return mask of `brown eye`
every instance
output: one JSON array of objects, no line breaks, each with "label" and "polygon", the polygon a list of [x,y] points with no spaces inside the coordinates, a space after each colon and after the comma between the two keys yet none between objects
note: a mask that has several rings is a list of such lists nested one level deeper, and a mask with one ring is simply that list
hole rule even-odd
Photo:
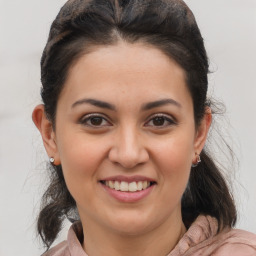
[{"label": "brown eye", "polygon": [[90,119],[90,123],[94,126],[98,126],[102,124],[103,120],[103,118],[99,117],[93,117]]},{"label": "brown eye", "polygon": [[156,117],[152,119],[153,125],[156,126],[163,126],[165,122],[165,118],[163,117]]},{"label": "brown eye", "polygon": [[175,124],[177,123],[170,117],[166,115],[162,114],[158,114],[154,116],[145,124],[145,126],[152,127],[164,128]]},{"label": "brown eye", "polygon": [[83,119],[79,122],[83,125],[91,127],[99,128],[107,126],[109,126],[111,125],[109,121],[105,120],[107,119],[99,115],[95,114],[89,114],[82,118]]}]

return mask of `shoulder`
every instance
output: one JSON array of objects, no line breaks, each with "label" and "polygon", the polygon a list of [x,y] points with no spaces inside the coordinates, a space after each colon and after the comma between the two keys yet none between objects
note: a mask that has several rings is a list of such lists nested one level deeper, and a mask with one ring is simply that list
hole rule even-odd
[{"label": "shoulder", "polygon": [[42,256],[70,256],[69,250],[68,248],[67,241],[64,241],[60,243],[52,248],[48,251],[43,254]]},{"label": "shoulder", "polygon": [[214,250],[212,255],[217,256],[227,255],[238,256],[256,256],[256,235],[252,233],[242,230],[237,229],[233,229],[225,232],[222,232],[215,236],[213,246]]},{"label": "shoulder", "polygon": [[227,228],[218,233],[218,222],[216,218],[209,216],[200,215],[192,224],[188,230],[181,239],[169,256],[175,256],[179,255],[190,256],[200,255],[207,256],[205,255],[218,256],[225,256],[229,255],[236,256],[256,256],[256,235],[252,233],[243,230],[233,229]]}]

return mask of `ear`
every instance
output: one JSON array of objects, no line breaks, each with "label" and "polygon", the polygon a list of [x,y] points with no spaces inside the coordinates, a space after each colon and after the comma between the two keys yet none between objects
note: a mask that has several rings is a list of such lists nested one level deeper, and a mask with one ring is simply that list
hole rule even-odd
[{"label": "ear", "polygon": [[36,106],[32,114],[32,119],[34,123],[38,129],[41,134],[44,145],[45,148],[50,159],[52,156],[54,159],[54,165],[60,165],[60,161],[56,142],[56,138],[52,123],[49,120],[46,116],[44,106],[43,104]]},{"label": "ear", "polygon": [[197,129],[194,144],[194,154],[196,155],[200,155],[201,151],[202,151],[206,141],[210,126],[211,126],[212,119],[212,115],[210,107],[206,107],[204,116],[199,125]]}]

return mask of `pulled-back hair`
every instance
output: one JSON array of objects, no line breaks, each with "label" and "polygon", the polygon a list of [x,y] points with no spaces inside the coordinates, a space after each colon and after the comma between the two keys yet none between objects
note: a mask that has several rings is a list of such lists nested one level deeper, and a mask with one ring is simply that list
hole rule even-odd
[{"label": "pulled-back hair", "polygon": [[[51,26],[49,37],[41,59],[41,75],[42,87],[41,94],[47,117],[55,128],[56,110],[58,99],[67,78],[70,67],[83,55],[89,52],[94,47],[108,45],[115,45],[122,40],[131,44],[139,42],[156,47],[179,64],[184,69],[186,76],[186,82],[193,101],[195,123],[197,127],[204,116],[207,105],[208,73],[209,64],[202,37],[192,12],[182,0],[69,0],[62,8]],[[232,227],[236,221],[236,209],[230,192],[223,176],[209,154],[204,148],[201,155],[202,162],[196,167],[192,168],[187,188],[182,197],[182,216],[185,224],[188,228],[199,214],[207,214],[216,218],[219,223],[219,231],[226,227]],[[75,219],[77,215],[76,203],[67,189],[61,166],[52,166],[51,173],[51,182],[43,197],[41,209],[38,220],[38,232],[48,249],[58,235],[64,218]]]}]

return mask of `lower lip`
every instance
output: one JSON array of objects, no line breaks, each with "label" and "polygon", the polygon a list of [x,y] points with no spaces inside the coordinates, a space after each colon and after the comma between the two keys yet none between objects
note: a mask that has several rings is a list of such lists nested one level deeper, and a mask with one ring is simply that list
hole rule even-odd
[{"label": "lower lip", "polygon": [[140,191],[134,192],[126,192],[118,191],[114,189],[112,189],[105,185],[101,183],[100,183],[103,187],[108,193],[111,196],[119,201],[124,202],[130,203],[139,201],[148,196],[152,190],[155,185],[152,185],[146,189]]}]

